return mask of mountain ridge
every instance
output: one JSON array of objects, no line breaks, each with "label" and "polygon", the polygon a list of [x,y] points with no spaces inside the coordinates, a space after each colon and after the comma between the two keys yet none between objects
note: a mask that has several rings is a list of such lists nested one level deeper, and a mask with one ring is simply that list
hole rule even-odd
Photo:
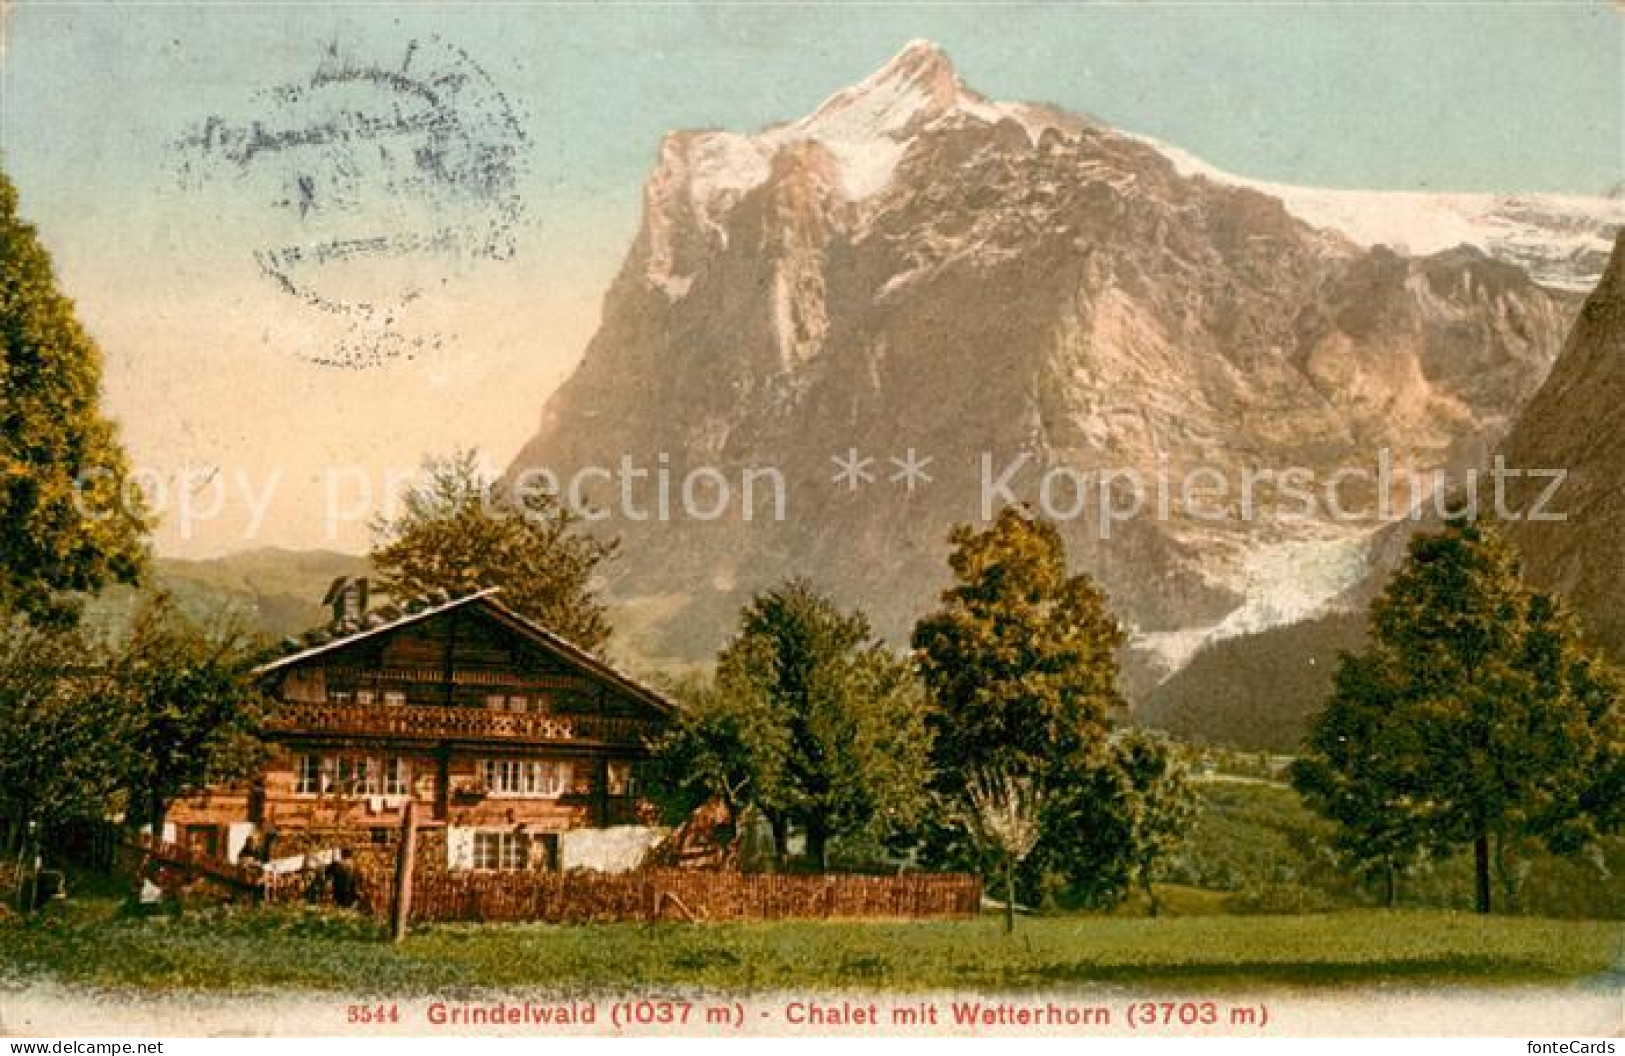
[{"label": "mountain ridge", "polygon": [[[1017,498],[1039,502],[1039,472],[1181,474],[1209,467],[1236,479],[1250,467],[1297,465],[1328,475],[1366,461],[1381,448],[1420,473],[1477,465],[1500,441],[1549,368],[1580,299],[1471,246],[1416,257],[1305,223],[1276,196],[1193,173],[1142,139],[1048,107],[991,102],[965,87],[939,50],[916,45],[855,88],[836,93],[811,115],[749,135],[723,131],[669,133],[646,187],[643,224],[605,299],[601,325],[574,375],[547,401],[541,426],[509,472],[665,461],[675,478],[701,465],[728,473],[767,464],[783,473],[793,513],[789,523],[646,523],[620,516],[605,525],[626,540],[611,597],[661,616],[639,636],[684,660],[710,653],[748,593],[788,574],[807,574],[848,602],[862,604],[895,641],[944,583],[947,526],[978,519],[978,458],[1032,461]],[[1080,522],[1062,525],[1076,561],[1099,579],[1135,633],[1144,677],[1162,678],[1227,626],[1249,631],[1324,611],[1359,577],[1376,520],[1220,523],[1179,516],[1122,522],[1107,539]],[[929,487],[844,489],[832,478],[831,459],[850,449],[885,461],[916,451],[932,459]],[[610,510],[615,496],[598,488],[591,501]]]},{"label": "mountain ridge", "polygon": [[[1508,508],[1522,514],[1505,526],[1522,557],[1526,577],[1536,586],[1562,594],[1583,619],[1588,636],[1618,662],[1625,663],[1625,614],[1618,600],[1625,595],[1625,424],[1620,415],[1625,403],[1625,234],[1620,233],[1603,278],[1587,300],[1547,380],[1531,400],[1502,448],[1506,464],[1521,470],[1562,470],[1567,474],[1554,497],[1547,494],[1548,480],[1526,476],[1510,481]],[[1537,519],[1530,515],[1537,510],[1563,520]]]}]

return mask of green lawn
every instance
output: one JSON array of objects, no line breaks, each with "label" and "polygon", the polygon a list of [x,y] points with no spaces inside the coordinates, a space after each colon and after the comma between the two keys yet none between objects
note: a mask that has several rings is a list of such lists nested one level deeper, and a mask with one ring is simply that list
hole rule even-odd
[{"label": "green lawn", "polygon": [[1131,918],[1106,916],[1023,919],[1011,939],[995,920],[920,923],[852,922],[554,927],[537,925],[438,926],[417,931],[399,949],[381,941],[369,920],[293,909],[203,911],[172,921],[117,918],[110,902],[88,901],[34,921],[0,922],[0,979],[50,978],[89,987],[228,990],[295,988],[377,995],[521,988],[600,990],[660,986],[749,991],[804,987],[915,991],[951,989],[1064,990],[1105,983],[1185,989],[1393,982],[1413,985],[1549,983],[1620,984],[1625,923],[1482,917],[1445,912],[1347,911],[1322,915]]}]

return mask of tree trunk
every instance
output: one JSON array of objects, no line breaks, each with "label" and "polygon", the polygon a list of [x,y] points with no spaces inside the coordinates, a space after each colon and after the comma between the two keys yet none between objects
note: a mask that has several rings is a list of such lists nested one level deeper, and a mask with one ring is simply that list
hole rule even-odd
[{"label": "tree trunk", "polygon": [[1492,894],[1490,870],[1490,849],[1489,836],[1486,831],[1481,831],[1474,839],[1475,877],[1475,911],[1481,914],[1488,914],[1492,912]]},{"label": "tree trunk", "polygon": [[768,814],[774,849],[775,866],[781,870],[788,856],[788,818],[776,811]]},{"label": "tree trunk", "polygon": [[32,872],[32,861],[28,858],[31,823],[23,819],[19,824],[19,830],[17,852],[17,881],[15,889],[11,894],[15,905],[19,911],[28,912],[32,910],[32,893],[27,881]]},{"label": "tree trunk", "polygon": [[807,824],[806,847],[806,858],[817,865],[820,871],[827,871],[827,857],[828,835],[822,819],[814,818]]},{"label": "tree trunk", "polygon": [[1385,880],[1385,907],[1390,910],[1395,909],[1397,902],[1397,888],[1396,869],[1392,860],[1387,860],[1385,864],[1384,872]]},{"label": "tree trunk", "polygon": [[1512,861],[1512,843],[1503,832],[1497,831],[1494,835],[1494,871],[1501,888],[1504,905],[1508,911],[1517,912],[1519,904],[1519,879]]},{"label": "tree trunk", "polygon": [[1149,902],[1149,915],[1153,918],[1160,916],[1160,903],[1153,883],[1149,871],[1142,873],[1142,885]]},{"label": "tree trunk", "polygon": [[1005,894],[1005,934],[1013,934],[1015,917],[1016,879],[1016,859],[1012,856],[1006,859],[1005,868],[1006,889]]}]

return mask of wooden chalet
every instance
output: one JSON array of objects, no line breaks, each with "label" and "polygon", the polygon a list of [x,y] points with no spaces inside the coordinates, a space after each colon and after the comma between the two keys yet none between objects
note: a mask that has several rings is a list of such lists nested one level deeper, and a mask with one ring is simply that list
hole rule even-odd
[{"label": "wooden chalet", "polygon": [[234,860],[245,853],[264,859],[356,842],[388,843],[399,832],[406,803],[424,826],[443,829],[448,869],[533,869],[602,864],[605,846],[642,846],[654,840],[639,793],[639,771],[649,739],[663,730],[672,706],[661,695],[501,604],[495,588],[453,598],[443,594],[369,611],[365,580],[339,580],[329,592],[335,622],[288,645],[287,653],[257,670],[264,690],[280,704],[264,733],[272,752],[262,775],[248,787],[213,789],[174,806],[168,836],[198,851]]}]

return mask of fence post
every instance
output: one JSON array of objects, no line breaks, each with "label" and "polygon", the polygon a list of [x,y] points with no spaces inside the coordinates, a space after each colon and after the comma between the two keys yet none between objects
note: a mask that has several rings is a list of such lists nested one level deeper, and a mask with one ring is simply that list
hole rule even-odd
[{"label": "fence post", "polygon": [[400,844],[397,857],[393,904],[392,938],[397,944],[406,938],[410,918],[413,876],[415,865],[415,800],[409,797],[403,807]]}]

